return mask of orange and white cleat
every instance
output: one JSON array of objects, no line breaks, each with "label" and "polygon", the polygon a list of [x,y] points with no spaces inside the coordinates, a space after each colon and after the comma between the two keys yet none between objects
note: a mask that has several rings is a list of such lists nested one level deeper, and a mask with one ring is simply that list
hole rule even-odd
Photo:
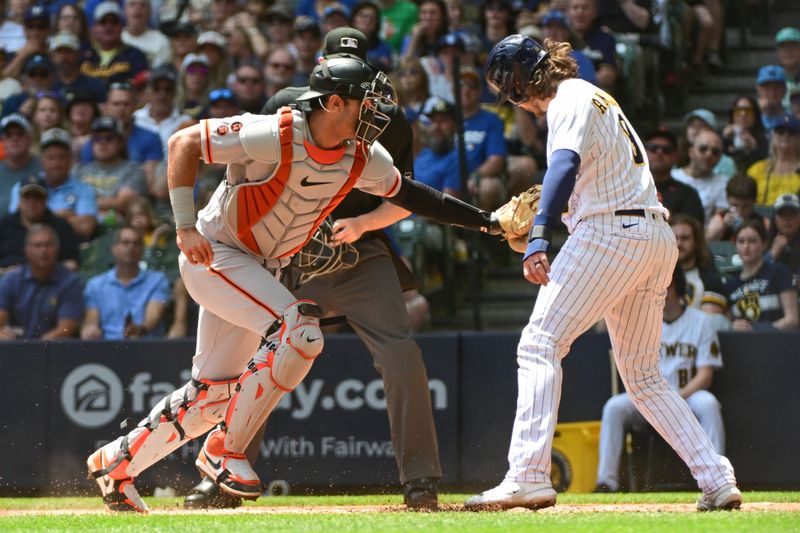
[{"label": "orange and white cleat", "polygon": [[149,509],[138,493],[133,483],[133,478],[114,479],[109,475],[116,467],[117,461],[107,461],[101,447],[86,460],[90,479],[95,479],[100,489],[106,509],[112,512],[131,512],[148,513]]},{"label": "orange and white cleat", "polygon": [[244,454],[230,452],[224,448],[225,434],[221,429],[215,429],[208,436],[195,463],[202,476],[208,476],[218,484],[222,490],[232,495],[255,500],[262,494],[260,479],[252,468]]}]

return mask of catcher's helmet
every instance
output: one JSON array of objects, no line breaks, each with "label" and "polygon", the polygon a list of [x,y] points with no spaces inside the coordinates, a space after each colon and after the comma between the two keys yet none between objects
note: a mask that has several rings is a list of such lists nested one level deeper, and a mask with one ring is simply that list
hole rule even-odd
[{"label": "catcher's helmet", "polygon": [[513,34],[503,39],[493,48],[488,57],[485,70],[487,83],[498,95],[501,103],[506,100],[518,105],[528,100],[527,87],[534,73],[548,55],[547,51],[531,38],[518,34]]}]

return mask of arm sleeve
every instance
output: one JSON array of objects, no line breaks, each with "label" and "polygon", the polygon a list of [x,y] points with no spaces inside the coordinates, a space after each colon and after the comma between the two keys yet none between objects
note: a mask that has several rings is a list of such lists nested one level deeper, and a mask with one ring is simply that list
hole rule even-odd
[{"label": "arm sleeve", "polygon": [[402,183],[397,194],[390,198],[389,201],[421,216],[433,219],[439,222],[465,227],[477,230],[487,230],[490,226],[490,213],[484,211],[417,181],[402,178]]},{"label": "arm sleeve", "polygon": [[567,149],[559,149],[553,153],[550,164],[545,174],[542,187],[542,193],[539,204],[539,209],[534,220],[534,225],[543,225],[551,228],[556,224],[560,217],[574,188],[578,171],[580,167],[580,156],[575,151]]},{"label": "arm sleeve", "polygon": [[80,279],[75,275],[70,283],[65,289],[62,295],[57,315],[57,319],[71,319],[82,320],[84,309]]}]

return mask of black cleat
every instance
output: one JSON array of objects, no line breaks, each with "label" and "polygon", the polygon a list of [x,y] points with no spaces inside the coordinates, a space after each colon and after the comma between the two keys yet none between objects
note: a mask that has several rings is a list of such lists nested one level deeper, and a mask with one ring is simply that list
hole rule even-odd
[{"label": "black cleat", "polygon": [[605,483],[601,482],[597,483],[593,491],[593,493],[615,493],[619,491],[613,489],[612,487]]},{"label": "black cleat", "polygon": [[438,510],[438,479],[425,477],[412,480],[403,485],[404,503],[409,509],[416,510],[434,511]]},{"label": "black cleat", "polygon": [[208,477],[204,477],[189,493],[184,500],[184,509],[232,509],[241,506],[242,502],[241,498],[231,495],[224,491],[220,490],[219,486]]}]

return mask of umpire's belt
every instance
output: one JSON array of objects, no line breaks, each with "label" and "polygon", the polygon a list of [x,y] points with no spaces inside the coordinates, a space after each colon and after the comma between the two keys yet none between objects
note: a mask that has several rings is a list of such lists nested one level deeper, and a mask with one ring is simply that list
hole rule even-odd
[{"label": "umpire's belt", "polygon": [[639,217],[646,218],[648,214],[654,219],[660,215],[665,221],[667,220],[666,216],[660,213],[655,212],[651,211],[647,211],[643,209],[625,209],[621,210],[616,210],[614,213],[615,216],[634,216]]}]

